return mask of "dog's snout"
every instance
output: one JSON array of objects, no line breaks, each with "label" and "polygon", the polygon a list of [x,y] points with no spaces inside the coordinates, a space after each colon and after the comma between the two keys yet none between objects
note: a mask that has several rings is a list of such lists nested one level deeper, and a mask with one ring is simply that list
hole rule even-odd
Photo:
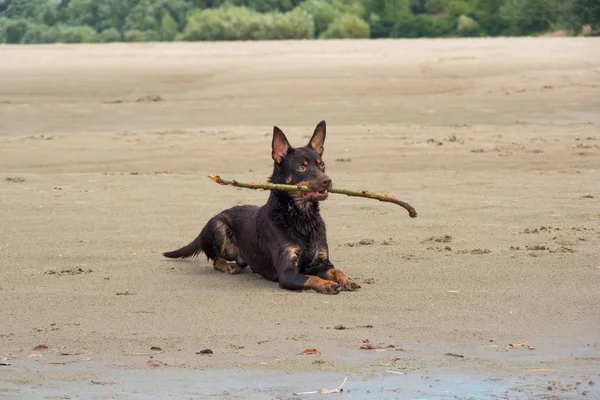
[{"label": "dog's snout", "polygon": [[332,187],[332,180],[328,177],[324,177],[321,182],[322,186],[328,190]]}]

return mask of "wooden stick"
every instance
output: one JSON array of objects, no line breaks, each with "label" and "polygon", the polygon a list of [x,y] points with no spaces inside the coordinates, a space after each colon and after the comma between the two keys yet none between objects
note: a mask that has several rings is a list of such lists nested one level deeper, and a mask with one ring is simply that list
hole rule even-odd
[{"label": "wooden stick", "polygon": [[[307,186],[263,183],[245,183],[234,180],[229,181],[223,179],[218,175],[209,174],[208,177],[215,182],[222,185],[228,185],[245,188],[252,189],[275,190],[311,192],[314,190]],[[417,217],[417,212],[411,205],[394,197],[387,194],[381,194],[373,193],[367,190],[356,191],[332,188],[327,191],[330,193],[343,194],[348,196],[359,197],[374,199],[384,202],[390,202],[399,205],[407,210],[411,218]]]}]

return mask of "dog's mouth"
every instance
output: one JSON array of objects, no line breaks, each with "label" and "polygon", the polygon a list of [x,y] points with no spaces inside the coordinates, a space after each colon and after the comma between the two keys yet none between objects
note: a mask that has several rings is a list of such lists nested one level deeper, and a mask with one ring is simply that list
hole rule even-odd
[{"label": "dog's mouth", "polygon": [[311,201],[322,201],[326,199],[327,199],[328,195],[327,189],[323,191],[313,192],[302,192],[302,197],[304,200]]}]

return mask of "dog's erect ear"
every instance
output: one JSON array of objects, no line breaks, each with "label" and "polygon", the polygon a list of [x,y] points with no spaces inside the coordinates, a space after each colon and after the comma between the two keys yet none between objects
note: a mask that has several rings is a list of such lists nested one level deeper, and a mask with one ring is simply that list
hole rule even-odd
[{"label": "dog's erect ear", "polygon": [[272,151],[272,157],[274,161],[278,164],[280,164],[291,148],[291,146],[282,130],[278,127],[274,126],[273,130]]},{"label": "dog's erect ear", "polygon": [[309,142],[308,146],[314,149],[320,155],[322,155],[324,151],[324,143],[326,135],[326,122],[323,120],[317,125],[313,134]]}]

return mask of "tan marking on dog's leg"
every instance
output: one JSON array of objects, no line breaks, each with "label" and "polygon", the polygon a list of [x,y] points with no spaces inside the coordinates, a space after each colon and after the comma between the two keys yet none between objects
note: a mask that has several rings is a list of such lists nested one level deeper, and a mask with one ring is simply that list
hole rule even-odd
[{"label": "tan marking on dog's leg", "polygon": [[336,282],[341,286],[342,290],[349,291],[353,291],[360,288],[360,285],[350,280],[346,277],[345,273],[340,270],[335,268],[330,268],[332,269],[327,270],[325,274],[326,279]]},{"label": "tan marking on dog's leg", "polygon": [[294,264],[297,268],[297,262],[299,258],[300,250],[299,246],[290,245],[286,247],[286,252],[288,257]]},{"label": "tan marking on dog's leg", "polygon": [[222,258],[217,258],[214,262],[213,264],[216,271],[217,270],[226,273],[232,274],[236,274],[240,272],[241,271],[240,267],[236,265],[232,265]]},{"label": "tan marking on dog's leg", "polygon": [[311,289],[316,291],[320,293],[329,294],[338,294],[341,288],[337,283],[330,280],[325,280],[320,278],[316,276],[309,275],[308,279],[304,285],[304,289]]},{"label": "tan marking on dog's leg", "polygon": [[328,250],[326,249],[322,249],[318,251],[317,256],[317,260],[322,261],[328,260],[329,259]]},{"label": "tan marking on dog's leg", "polygon": [[238,257],[239,253],[239,249],[233,242],[230,237],[231,233],[230,228],[223,222],[219,221],[216,225],[216,228],[221,238],[221,245],[219,251],[218,258],[222,258],[226,261],[236,261]]}]

